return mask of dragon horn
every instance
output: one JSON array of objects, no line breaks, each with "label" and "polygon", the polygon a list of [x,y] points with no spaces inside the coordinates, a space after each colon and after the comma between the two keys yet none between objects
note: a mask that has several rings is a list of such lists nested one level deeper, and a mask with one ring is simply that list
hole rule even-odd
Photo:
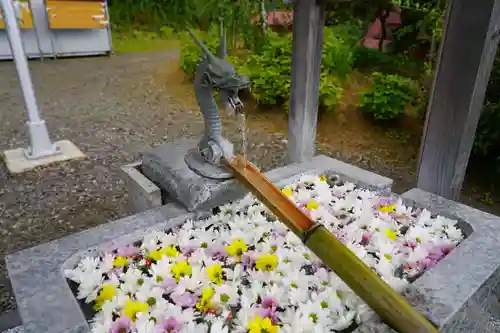
[{"label": "dragon horn", "polygon": [[226,59],[227,53],[227,45],[226,28],[222,19],[220,21],[220,42],[219,57],[222,59]]},{"label": "dragon horn", "polygon": [[192,30],[188,27],[187,28],[187,29],[189,33],[196,43],[205,54],[209,57],[214,57],[214,56],[202,42],[197,38]]}]

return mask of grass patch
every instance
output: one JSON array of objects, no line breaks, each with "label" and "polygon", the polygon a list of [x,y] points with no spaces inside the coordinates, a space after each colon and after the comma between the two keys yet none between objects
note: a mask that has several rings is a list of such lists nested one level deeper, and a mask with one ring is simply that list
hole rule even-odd
[{"label": "grass patch", "polygon": [[112,35],[112,39],[114,52],[118,54],[123,53],[151,52],[168,50],[180,48],[180,43],[174,34],[170,34],[139,31],[119,31],[113,31]]}]

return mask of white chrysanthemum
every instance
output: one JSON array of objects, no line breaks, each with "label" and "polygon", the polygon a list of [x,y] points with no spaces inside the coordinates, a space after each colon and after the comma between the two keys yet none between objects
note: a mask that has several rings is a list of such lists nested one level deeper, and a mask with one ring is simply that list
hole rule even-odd
[{"label": "white chrysanthemum", "polygon": [[130,268],[125,272],[127,273],[123,273],[120,275],[120,279],[122,282],[120,286],[120,288],[124,291],[122,292],[134,294],[139,288],[142,283],[144,283],[144,278],[142,272],[138,269],[134,268]]},{"label": "white chrysanthemum", "polygon": [[[305,247],[300,238],[290,231],[279,221],[273,220],[268,210],[250,194],[241,200],[220,207],[220,213],[202,221],[189,221],[169,231],[155,231],[145,236],[140,244],[141,252],[146,258],[127,257],[126,267],[114,268],[116,256],[111,252],[95,257],[86,257],[73,269],[65,271],[65,277],[78,284],[77,297],[92,303],[99,294],[102,309],[93,317],[92,333],[110,332],[114,320],[126,312],[137,313],[131,333],[152,333],[157,331],[157,325],[181,325],[174,329],[184,333],[247,333],[249,322],[268,311],[274,311],[273,318],[278,320],[280,333],[324,333],[348,328],[353,322],[363,322],[372,317],[373,312],[338,276],[323,266],[320,260]],[[307,211],[312,220],[322,223],[356,255],[379,274],[391,287],[401,293],[408,285],[407,278],[419,273],[453,248],[464,237],[455,220],[432,216],[428,210],[420,210],[417,215],[413,208],[405,206],[400,198],[392,197],[380,198],[376,192],[358,188],[352,183],[331,186],[325,178],[307,174],[301,176],[298,182],[286,187],[284,191],[288,198]],[[181,247],[182,255],[154,260],[147,256],[151,251],[168,247]],[[271,264],[264,266],[258,260],[267,260]]]}]

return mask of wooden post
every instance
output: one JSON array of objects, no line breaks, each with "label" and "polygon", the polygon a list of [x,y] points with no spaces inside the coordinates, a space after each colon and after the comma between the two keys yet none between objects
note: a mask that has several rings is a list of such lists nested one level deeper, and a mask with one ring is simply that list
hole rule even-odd
[{"label": "wooden post", "polygon": [[290,107],[288,126],[288,163],[295,163],[301,162],[312,158],[315,153],[315,147],[317,120],[319,88],[321,57],[322,51],[323,33],[325,18],[325,5],[314,0],[297,0],[294,5],[292,67]]},{"label": "wooden post", "polygon": [[429,102],[417,173],[417,186],[422,189],[453,200],[458,199],[464,178],[489,78],[498,45],[500,22],[500,0],[487,0],[476,2],[468,0],[454,0],[448,2],[445,31],[438,56],[436,74]]}]

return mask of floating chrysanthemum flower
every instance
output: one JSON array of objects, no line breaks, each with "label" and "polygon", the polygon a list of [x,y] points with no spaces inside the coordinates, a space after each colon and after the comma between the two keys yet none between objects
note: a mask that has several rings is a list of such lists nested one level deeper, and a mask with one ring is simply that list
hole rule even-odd
[{"label": "floating chrysanthemum flower", "polygon": [[162,248],[155,250],[151,251],[148,255],[148,258],[158,261],[164,256],[169,257],[175,257],[181,254],[180,253],[175,247],[164,247],[166,248]]},{"label": "floating chrysanthemum flower", "polygon": [[256,260],[256,268],[259,270],[270,272],[276,269],[276,268],[278,264],[278,259],[275,255],[271,254],[265,254],[261,256]]},{"label": "floating chrysanthemum flower", "polygon": [[312,210],[317,210],[319,208],[319,204],[315,200],[311,200],[307,203],[306,207],[307,209]]},{"label": "floating chrysanthemum flower", "polygon": [[171,268],[173,275],[178,283],[180,279],[185,276],[190,276],[192,273],[192,267],[187,261],[183,260],[178,262]]},{"label": "floating chrysanthemum flower", "polygon": [[179,321],[179,320],[173,317],[169,317],[168,319],[161,321],[157,327],[157,333],[180,333],[183,326],[183,322]]},{"label": "floating chrysanthemum flower", "polygon": [[274,325],[269,317],[264,319],[263,320],[261,316],[257,315],[254,319],[249,322],[248,327],[248,333],[260,333],[264,332],[269,333],[277,333],[278,331],[279,326],[278,325]]},{"label": "floating chrysanthemum flower", "polygon": [[113,266],[116,267],[123,267],[127,265],[128,261],[126,257],[121,256],[117,256],[113,261]]},{"label": "floating chrysanthemum flower", "polygon": [[241,239],[235,239],[231,244],[226,247],[226,249],[229,255],[232,256],[240,257],[246,252],[248,248],[244,241]]},{"label": "floating chrysanthemum flower", "polygon": [[147,312],[150,306],[146,303],[141,302],[137,301],[127,300],[125,304],[125,308],[123,310],[123,314],[129,318],[134,322],[137,318],[137,314]]},{"label": "floating chrysanthemum flower", "polygon": [[384,232],[385,232],[385,234],[388,238],[392,240],[396,240],[397,238],[397,231],[393,230],[390,228],[386,228]]},{"label": "floating chrysanthemum flower", "polygon": [[214,288],[210,287],[205,287],[202,292],[202,296],[200,300],[196,305],[196,309],[197,309],[201,312],[206,312],[212,309],[212,299],[215,294]]},{"label": "floating chrysanthemum flower", "polygon": [[108,284],[104,284],[106,285],[103,285],[96,298],[94,308],[98,312],[102,307],[104,303],[104,302],[112,300],[112,299],[116,294],[116,288],[114,285]]},{"label": "floating chrysanthemum flower", "polygon": [[219,264],[214,264],[206,269],[209,277],[212,282],[218,285],[221,285],[223,282],[223,275],[222,266]]},{"label": "floating chrysanthemum flower", "polygon": [[292,196],[293,194],[293,189],[290,187],[288,186],[284,188],[280,191],[287,196]]}]

